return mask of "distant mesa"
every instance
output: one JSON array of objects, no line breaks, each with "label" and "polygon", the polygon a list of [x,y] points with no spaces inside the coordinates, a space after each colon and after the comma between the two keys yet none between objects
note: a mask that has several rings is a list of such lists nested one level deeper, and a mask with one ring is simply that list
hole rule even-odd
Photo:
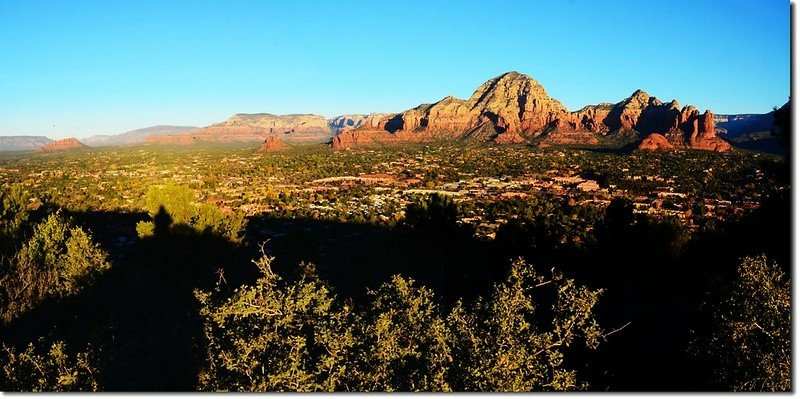
[{"label": "distant mesa", "polygon": [[118,146],[142,144],[145,143],[147,138],[152,136],[173,135],[196,130],[200,128],[193,126],[184,126],[158,125],[126,132],[114,135],[98,135],[89,137],[82,140],[84,144],[97,147],[102,146]]},{"label": "distant mesa", "polygon": [[224,122],[180,134],[171,134],[147,137],[146,142],[152,144],[190,144],[200,142],[263,142],[268,136],[279,136],[288,141],[311,142],[327,142],[332,135],[328,122],[324,117],[311,114],[276,115],[265,113],[257,114],[236,114]]},{"label": "distant mesa", "polygon": [[35,151],[41,153],[47,153],[67,151],[76,150],[86,149],[90,148],[83,144],[75,138],[71,137],[72,138],[67,138],[50,142],[42,146]]},{"label": "distant mesa", "polygon": [[639,89],[629,97],[615,104],[605,103],[587,106],[571,113],[557,100],[549,96],[543,86],[527,75],[516,72],[508,72],[489,80],[477,88],[468,101],[449,96],[433,104],[424,104],[402,112],[364,120],[357,128],[340,130],[331,141],[332,148],[343,148],[380,143],[409,142],[421,142],[439,139],[463,139],[508,144],[543,142],[547,144],[597,144],[601,138],[612,133],[631,132],[641,141],[643,134],[660,133],[674,148],[692,148],[726,152],[731,146],[715,134],[713,115],[709,110],[702,114],[693,106],[680,107],[676,100],[666,104]]},{"label": "distant mesa", "polygon": [[10,152],[33,151],[53,141],[45,136],[0,136],[0,152]]},{"label": "distant mesa", "polygon": [[287,149],[288,147],[279,137],[271,136],[266,138],[266,140],[259,147],[256,151],[263,153],[268,152],[272,152],[281,151]]}]

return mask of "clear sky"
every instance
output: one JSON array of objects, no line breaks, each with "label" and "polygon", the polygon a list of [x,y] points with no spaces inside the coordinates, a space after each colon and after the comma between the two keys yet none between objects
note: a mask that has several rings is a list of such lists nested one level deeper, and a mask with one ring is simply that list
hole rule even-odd
[{"label": "clear sky", "polygon": [[763,113],[783,104],[790,94],[789,1],[773,0],[613,1],[609,0],[377,1],[234,1],[70,1],[2,0],[0,4],[0,135],[33,134],[57,138],[115,133],[160,124],[203,126],[219,122],[236,113],[315,113],[329,117],[346,113],[396,112],[451,95],[466,99],[484,80],[513,69],[531,76],[572,111],[597,102],[618,102],[640,88],[663,100],[677,100],[719,113]]}]

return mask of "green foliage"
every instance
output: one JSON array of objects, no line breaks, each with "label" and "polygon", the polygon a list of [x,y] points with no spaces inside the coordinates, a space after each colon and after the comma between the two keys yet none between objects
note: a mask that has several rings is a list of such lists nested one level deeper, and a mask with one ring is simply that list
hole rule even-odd
[{"label": "green foliage", "polygon": [[188,187],[171,185],[151,186],[146,196],[146,208],[153,220],[140,222],[135,226],[140,239],[158,234],[161,229],[172,232],[178,232],[187,227],[198,233],[210,233],[224,237],[234,242],[241,242],[241,234],[245,227],[246,221],[243,214],[239,212],[227,214],[212,204],[199,204],[195,202],[195,196]]},{"label": "green foliage", "polygon": [[44,340],[40,340],[37,345],[29,344],[24,351],[17,351],[5,345],[0,353],[0,363],[2,367],[2,373],[0,377],[0,390],[16,392],[53,392],[76,391],[98,391],[100,387],[96,376],[97,370],[93,365],[94,361],[92,351],[80,352],[73,355],[69,354],[66,345],[60,341],[53,342],[48,348]]},{"label": "green foliage", "polygon": [[339,306],[326,286],[312,275],[306,274],[293,284],[272,273],[270,266],[272,259],[266,255],[255,262],[262,274],[253,286],[241,287],[227,300],[217,301],[212,294],[198,291],[196,296],[202,305],[201,314],[205,319],[205,335],[208,340],[207,367],[200,373],[199,388],[204,390],[227,391],[323,391],[347,390],[347,380],[354,377],[346,361],[356,343],[353,327],[356,323],[355,316],[348,305]]},{"label": "green foliage", "polygon": [[[531,266],[518,259],[513,263],[508,279],[495,287],[489,301],[479,300],[471,310],[458,303],[448,317],[448,323],[452,332],[454,365],[452,372],[457,376],[455,390],[519,392],[546,390],[572,390],[588,387],[578,380],[576,371],[568,369],[564,364],[565,350],[579,340],[590,348],[597,348],[603,333],[594,318],[593,310],[602,292],[583,287],[555,272],[549,281],[535,273]],[[546,303],[538,303],[533,292],[549,289],[555,297],[548,314],[553,314],[548,328],[536,319],[538,308]]]},{"label": "green foliage", "polygon": [[14,247],[25,234],[24,230],[28,223],[29,219],[29,215],[27,210],[28,196],[19,185],[12,185],[8,191],[4,190],[0,191],[0,255],[6,255],[15,249]]},{"label": "green foliage", "polygon": [[138,237],[143,238],[150,237],[154,236],[155,232],[155,223],[151,221],[141,221],[136,224],[136,230]]},{"label": "green foliage", "polygon": [[737,279],[734,283],[726,300],[717,307],[715,314],[717,329],[712,339],[709,353],[719,359],[721,367],[721,376],[734,390],[747,391],[787,391],[791,389],[791,290],[789,282],[776,263],[770,263],[765,255],[744,258],[737,270]]},{"label": "green foliage", "polygon": [[3,322],[7,322],[23,312],[33,308],[47,298],[62,298],[79,293],[94,282],[101,273],[110,268],[106,253],[92,240],[89,234],[79,227],[75,227],[57,213],[50,215],[42,222],[34,226],[32,235],[14,257],[3,262],[0,271],[0,310]]},{"label": "green foliage", "polygon": [[[534,273],[530,266],[521,261],[514,262],[508,280],[497,285],[489,301],[479,300],[474,307],[466,308],[459,302],[448,317],[443,317],[431,289],[415,286],[413,280],[395,276],[370,293],[370,306],[359,312],[338,303],[327,287],[312,274],[305,273],[295,282],[280,279],[270,268],[272,258],[265,256],[256,262],[262,274],[255,285],[239,288],[228,299],[218,299],[221,293],[196,292],[205,322],[205,335],[209,342],[206,366],[200,376],[200,389],[223,391],[441,391],[462,390],[501,391],[570,390],[587,387],[578,381],[577,372],[563,365],[567,348],[580,341],[590,348],[596,348],[603,334],[594,319],[593,309],[602,291],[586,289],[556,273],[549,281]],[[537,319],[537,306],[546,307],[551,318],[547,323]],[[549,289],[552,301],[537,302],[532,295]]]},{"label": "green foliage", "polygon": [[389,282],[383,284],[375,291],[370,291],[372,305],[365,316],[366,321],[362,328],[363,363],[364,373],[358,390],[375,391],[451,391],[447,379],[447,370],[452,360],[450,353],[447,328],[435,302],[433,291],[424,287],[414,287],[414,280],[395,275]]}]

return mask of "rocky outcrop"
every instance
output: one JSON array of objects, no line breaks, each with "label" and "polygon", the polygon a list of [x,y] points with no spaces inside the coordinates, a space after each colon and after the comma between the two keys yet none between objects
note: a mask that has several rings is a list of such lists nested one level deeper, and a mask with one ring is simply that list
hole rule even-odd
[{"label": "rocky outcrop", "polygon": [[282,151],[288,148],[286,144],[276,136],[270,136],[260,145],[257,151],[261,153],[268,152]]},{"label": "rocky outcrop", "polygon": [[45,136],[0,136],[0,152],[33,151],[53,141]]},{"label": "rocky outcrop", "polygon": [[80,142],[75,138],[67,138],[59,140],[53,141],[44,145],[36,150],[36,152],[43,153],[57,152],[83,149],[87,149],[88,147]]},{"label": "rocky outcrop", "polygon": [[653,133],[645,137],[641,142],[638,147],[639,150],[647,150],[651,151],[660,150],[670,150],[675,148],[663,135],[657,133]]},{"label": "rocky outcrop", "polygon": [[450,96],[432,104],[424,104],[400,113],[365,119],[360,126],[353,129],[340,131],[331,141],[332,148],[344,148],[366,144],[460,138],[493,142],[499,144],[514,144],[539,141],[551,144],[599,144],[601,136],[619,132],[627,132],[638,138],[651,133],[659,133],[674,147],[725,151],[731,146],[716,136],[713,114],[709,111],[701,115],[693,105],[681,108],[676,100],[664,103],[642,90],[637,90],[629,97],[615,104],[605,103],[587,106],[575,112],[569,112],[558,100],[551,98],[540,84],[528,76],[517,72],[509,72],[484,82],[467,101]]},{"label": "rocky outcrop", "polygon": [[324,142],[330,139],[331,133],[327,120],[321,116],[310,114],[275,115],[263,113],[261,114],[236,114],[224,122],[193,131],[177,135],[151,136],[147,138],[147,143],[156,144],[188,144],[196,142],[261,142],[270,136],[279,136],[283,139],[293,141]]}]

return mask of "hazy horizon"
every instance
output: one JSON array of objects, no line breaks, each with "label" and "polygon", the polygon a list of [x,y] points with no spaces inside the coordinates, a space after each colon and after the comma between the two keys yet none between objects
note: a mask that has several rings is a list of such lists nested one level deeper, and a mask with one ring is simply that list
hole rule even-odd
[{"label": "hazy horizon", "polygon": [[643,3],[630,1],[596,3],[584,1],[534,3],[506,1],[488,6],[478,2],[448,3],[409,2],[402,6],[364,2],[331,3],[193,2],[164,4],[83,2],[40,3],[9,1],[0,4],[0,51],[8,61],[0,67],[0,135],[42,135],[53,139],[115,134],[157,125],[204,126],[223,121],[234,113],[315,114],[329,118],[343,114],[398,112],[451,95],[466,99],[485,80],[514,69],[541,82],[549,94],[573,112],[589,104],[620,101],[639,88],[664,101],[676,100],[721,114],[764,113],[786,102],[790,94],[789,3],[748,1]]}]

